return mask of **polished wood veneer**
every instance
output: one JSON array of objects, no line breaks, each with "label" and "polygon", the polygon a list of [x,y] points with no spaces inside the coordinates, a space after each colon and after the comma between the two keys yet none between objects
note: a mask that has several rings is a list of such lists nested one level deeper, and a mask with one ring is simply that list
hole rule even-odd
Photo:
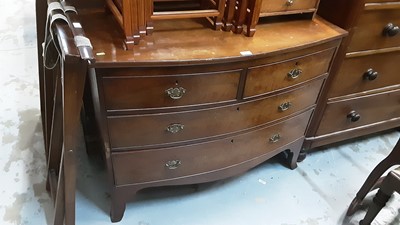
[{"label": "polished wood veneer", "polygon": [[[165,113],[159,113],[140,115],[118,116],[111,116],[107,118],[110,136],[112,150],[123,150],[127,148],[137,149],[154,145],[170,144],[221,136],[256,127],[281,118],[289,116],[294,113],[312,107],[315,103],[323,81],[322,78],[292,91],[274,96],[258,100],[216,108],[209,108],[191,111],[184,111]],[[175,124],[179,124],[185,126],[176,133],[167,132],[167,128]]]},{"label": "polished wood veneer", "polygon": [[[237,91],[241,74],[241,70],[209,73],[185,74],[177,74],[150,76],[146,73],[135,76],[128,76],[118,77],[112,76],[103,78],[103,83],[105,95],[105,105],[108,110],[135,109],[155,108],[166,107],[172,107],[188,105],[200,105],[218,102],[226,102],[235,100],[237,96]],[[166,91],[172,88],[184,88],[184,93],[182,98],[178,101],[169,97]],[[139,98],[136,96],[146,96],[146,98]]]},{"label": "polished wood veneer", "polygon": [[[177,147],[139,151],[134,151],[127,153],[112,153],[111,157],[114,165],[115,181],[117,185],[135,184],[155,182],[161,180],[165,181],[173,179],[184,179],[188,176],[195,176],[202,173],[211,173],[215,171],[226,169],[235,165],[249,161],[266,154],[281,146],[286,145],[302,137],[312,111],[308,111],[283,122],[277,124],[270,127],[264,127],[254,131],[214,141]],[[164,163],[178,158],[181,164],[176,168],[167,168]],[[271,139],[277,134],[281,134],[279,142],[275,142]],[[226,157],[233,154],[236,157]],[[195,155],[195,160],[192,159]]]}]

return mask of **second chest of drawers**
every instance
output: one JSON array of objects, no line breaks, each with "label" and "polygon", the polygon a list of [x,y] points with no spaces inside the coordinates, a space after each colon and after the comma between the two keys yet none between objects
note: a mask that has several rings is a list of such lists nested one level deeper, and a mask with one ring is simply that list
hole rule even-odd
[{"label": "second chest of drawers", "polygon": [[[347,40],[343,42],[342,51],[343,57],[335,61],[335,69],[328,84],[325,88],[324,100],[320,101],[319,111],[317,116],[313,119],[311,129],[309,130],[305,148],[311,148],[339,141],[400,126],[400,98],[399,94],[400,82],[399,74],[400,46],[400,1],[392,0],[362,0],[350,2],[344,1],[321,0],[319,13],[327,19],[348,30],[350,34]],[[336,12],[330,8],[334,5],[341,5]]]}]

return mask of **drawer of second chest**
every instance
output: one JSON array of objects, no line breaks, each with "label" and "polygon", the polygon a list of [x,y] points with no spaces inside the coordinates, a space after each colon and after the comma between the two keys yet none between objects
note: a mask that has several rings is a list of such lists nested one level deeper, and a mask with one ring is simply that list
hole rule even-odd
[{"label": "drawer of second chest", "polygon": [[103,84],[105,103],[106,110],[141,109],[145,109],[194,105],[232,101],[236,99],[237,95],[238,85],[240,78],[241,70],[234,70],[236,71],[216,72],[212,73],[196,74],[173,75],[151,76],[112,77],[107,77],[103,78]]},{"label": "drawer of second chest", "polygon": [[338,74],[335,78],[329,93],[329,97],[337,97],[346,95],[380,88],[400,84],[398,68],[400,60],[400,51],[394,51],[396,52],[383,53],[364,56],[347,58],[344,61]]},{"label": "drawer of second chest", "polygon": [[365,10],[360,17],[357,25],[355,28],[351,43],[348,48],[348,52],[355,52],[359,51],[380,49],[385,48],[396,47],[400,46],[400,35],[393,30],[395,26],[400,26],[400,8],[395,8],[393,9],[369,10]]},{"label": "drawer of second chest", "polygon": [[267,98],[245,102],[246,103],[236,104],[230,106],[211,108],[195,111],[188,111],[169,113],[139,115],[119,116],[112,116],[108,117],[108,123],[111,146],[113,150],[140,148],[196,140],[224,135],[258,126],[279,119],[310,107],[314,105],[318,96],[323,79],[318,79],[294,90]]},{"label": "drawer of second chest", "polygon": [[348,100],[344,100],[336,102],[328,103],[316,135],[323,135],[341,131],[385,121],[400,117],[400,90],[396,90],[394,91],[390,91],[368,96],[365,96]]},{"label": "drawer of second chest", "polygon": [[178,147],[155,149],[139,151],[112,153],[112,159],[115,182],[116,185],[123,185],[174,179],[187,176],[210,172],[226,168],[263,155],[303,137],[311,114],[311,110],[297,116],[277,124],[251,132],[219,140],[197,144]]}]

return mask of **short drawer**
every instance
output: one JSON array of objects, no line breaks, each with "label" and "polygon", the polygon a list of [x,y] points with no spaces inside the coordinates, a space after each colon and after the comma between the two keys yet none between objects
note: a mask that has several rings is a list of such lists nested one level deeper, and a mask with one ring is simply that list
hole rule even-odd
[{"label": "short drawer", "polygon": [[350,44],[348,48],[348,52],[353,52],[365,50],[372,50],[385,48],[396,47],[400,46],[400,34],[392,36],[385,35],[384,28],[390,23],[395,25],[400,26],[400,9],[398,8],[396,9],[368,10],[365,10],[360,17]]},{"label": "short drawer", "polygon": [[174,75],[156,76],[109,77],[103,78],[103,84],[105,103],[106,110],[141,109],[151,108],[172,107],[190,105],[196,105],[221,102],[232,101],[236,99],[241,70],[234,71],[209,73],[201,74]]},{"label": "short drawer", "polygon": [[157,149],[138,151],[115,153],[111,155],[115,180],[116,185],[134,184],[148,182],[173,179],[222,169],[263,155],[302,137],[308,124],[311,110],[290,119],[272,126],[247,133],[215,141],[198,144],[179,147]]},{"label": "short drawer", "polygon": [[282,12],[299,11],[303,11],[307,12],[311,10],[315,10],[317,6],[318,1],[316,0],[292,0],[294,1],[288,0],[273,0],[275,1],[267,0],[263,0],[261,6],[261,16],[265,15],[266,14]]},{"label": "short drawer", "polygon": [[337,97],[346,95],[380,88],[400,84],[400,76],[398,70],[400,59],[400,51],[393,52],[385,53],[349,58],[345,59],[338,74],[333,82],[329,93],[329,97]]},{"label": "short drawer", "polygon": [[169,144],[214,137],[240,131],[264,124],[272,121],[292,114],[310,107],[315,104],[323,80],[320,79],[292,91],[267,98],[247,102],[224,107],[210,108],[201,110],[170,113],[138,115],[122,116],[112,116],[108,118],[108,123],[111,146],[113,150],[121,150],[121,148],[137,148],[137,149],[165,144]]},{"label": "short drawer", "polygon": [[246,83],[244,93],[244,98],[260,95],[279,89],[287,87],[304,82],[317,76],[328,72],[331,61],[336,49],[329,49],[305,56],[292,59],[274,64],[265,65],[249,68],[246,80]]},{"label": "short drawer", "polygon": [[317,132],[318,136],[340,131],[354,128],[371,124],[381,122],[400,117],[400,90],[381,93],[374,95],[361,97],[352,99],[329,103],[328,104]]}]

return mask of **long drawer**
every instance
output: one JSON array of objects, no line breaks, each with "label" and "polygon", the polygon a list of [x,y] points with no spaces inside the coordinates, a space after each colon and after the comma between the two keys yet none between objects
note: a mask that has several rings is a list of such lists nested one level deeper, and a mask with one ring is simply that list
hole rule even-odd
[{"label": "long drawer", "polygon": [[233,70],[235,71],[216,72],[189,74],[149,76],[133,76],[109,77],[103,78],[103,83],[105,102],[105,106],[107,110],[139,109],[154,108],[183,106],[184,105],[198,105],[210,103],[226,102],[236,100],[238,87],[241,71],[239,70]]},{"label": "long drawer", "polygon": [[280,123],[248,133],[215,141],[179,147],[155,149],[149,150],[114,153],[111,154],[116,185],[134,184],[162,180],[168,180],[213,171],[231,166],[257,157],[272,151],[293,141],[303,137],[312,110],[304,113]]},{"label": "long drawer", "polygon": [[389,91],[369,96],[365,96],[341,101],[328,103],[327,107],[317,132],[317,136],[328,134],[357,127],[381,122],[400,117],[400,89],[395,91]]},{"label": "long drawer", "polygon": [[384,30],[386,26],[390,23],[394,25],[400,26],[400,9],[398,8],[396,9],[368,10],[365,10],[359,19],[358,25],[355,27],[355,31],[347,52],[353,52],[365,50],[370,50],[394,47],[400,46],[400,36],[399,34],[391,36],[384,35]]},{"label": "long drawer", "polygon": [[340,70],[331,87],[331,91],[329,93],[329,97],[336,97],[380,88],[400,84],[400,77],[398,68],[400,60],[400,51],[394,51],[396,52],[383,53],[364,56],[349,58],[345,59]]},{"label": "long drawer", "polygon": [[156,114],[121,116],[110,116],[108,119],[109,132],[112,149],[125,148],[142,148],[146,146],[151,146],[163,144],[179,143],[185,141],[212,137],[231,133],[261,125],[305,109],[315,104],[323,79],[319,79],[291,91],[271,97],[223,107],[202,109],[204,110]]},{"label": "long drawer", "polygon": [[275,90],[301,83],[320,75],[327,73],[332,58],[335,51],[335,49],[328,49],[316,53],[278,63],[253,67],[249,68],[248,71],[244,93],[244,98],[260,95]]},{"label": "long drawer", "polygon": [[281,12],[300,11],[304,11],[315,10],[317,6],[318,1],[316,0],[296,0],[292,1],[284,0],[276,0],[272,1],[268,0],[262,0],[261,8],[260,13],[261,11],[261,17],[263,14]]}]

